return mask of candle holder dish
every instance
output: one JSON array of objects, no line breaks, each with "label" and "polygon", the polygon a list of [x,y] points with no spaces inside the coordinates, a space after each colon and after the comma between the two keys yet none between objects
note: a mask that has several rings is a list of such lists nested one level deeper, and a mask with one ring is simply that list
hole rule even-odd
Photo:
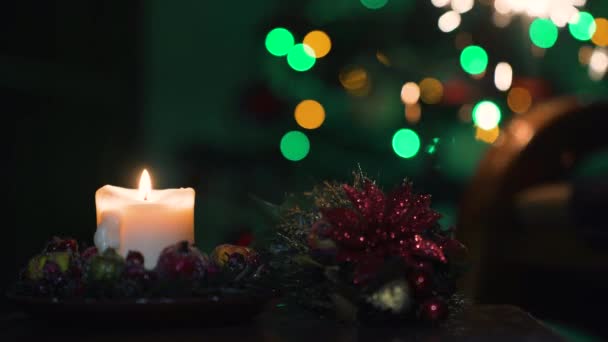
[{"label": "candle holder dish", "polygon": [[249,319],[262,311],[264,307],[276,294],[268,282],[266,266],[255,251],[246,247],[230,245],[219,245],[209,257],[184,241],[168,247],[163,250],[155,267],[151,269],[144,268],[144,259],[141,253],[132,251],[124,258],[110,247],[100,254],[95,247],[86,248],[81,252],[76,241],[72,239],[53,238],[39,254],[31,258],[12,290],[8,294],[8,298],[28,314],[47,320],[69,316],[76,318],[118,321],[124,320],[133,321],[187,321],[192,318],[215,322],[237,322]]}]

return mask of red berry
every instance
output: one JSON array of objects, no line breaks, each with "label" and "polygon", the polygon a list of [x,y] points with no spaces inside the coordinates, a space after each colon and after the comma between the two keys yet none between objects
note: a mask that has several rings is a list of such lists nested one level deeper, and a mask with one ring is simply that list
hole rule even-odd
[{"label": "red berry", "polygon": [[136,251],[129,251],[126,259],[127,264],[142,265],[144,264],[144,258],[142,254],[140,252]]},{"label": "red berry", "polygon": [[436,323],[441,320],[447,317],[448,311],[448,307],[446,302],[439,298],[431,298],[421,304],[419,310],[419,317],[423,320],[430,323]]},{"label": "red berry", "polygon": [[433,288],[433,280],[429,273],[419,270],[411,272],[408,276],[409,283],[413,290],[416,297],[421,298],[426,297],[432,294]]},{"label": "red berry", "polygon": [[73,253],[77,253],[78,251],[78,244],[76,240],[74,239],[68,238],[62,240],[59,245],[60,250],[65,251],[70,251]]},{"label": "red berry", "polygon": [[94,246],[86,248],[81,255],[81,257],[85,262],[90,260],[90,258],[98,254],[98,249]]},{"label": "red berry", "polygon": [[51,252],[62,252],[69,251],[73,253],[78,253],[78,245],[75,239],[69,238],[64,239],[57,237],[53,237],[47,244],[45,251],[50,253]]},{"label": "red berry", "polygon": [[56,263],[52,261],[47,261],[44,266],[43,269],[44,274],[47,275],[54,275],[59,274],[61,273],[61,269],[59,265]]},{"label": "red berry", "polygon": [[190,247],[188,241],[183,241],[164,249],[161,254],[157,263],[156,270],[160,276],[171,278],[185,278],[187,279],[203,277],[205,273],[205,263],[201,254],[196,248]]},{"label": "red berry", "polygon": [[144,280],[146,275],[146,271],[142,264],[128,264],[126,268],[124,269],[123,274],[126,278],[134,280]]}]

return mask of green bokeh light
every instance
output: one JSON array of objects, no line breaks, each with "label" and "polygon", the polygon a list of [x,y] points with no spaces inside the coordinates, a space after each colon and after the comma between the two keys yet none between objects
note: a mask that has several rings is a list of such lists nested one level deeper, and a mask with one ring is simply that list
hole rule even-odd
[{"label": "green bokeh light", "polygon": [[557,40],[558,36],[558,29],[556,25],[549,19],[545,19],[537,18],[531,23],[529,30],[529,35],[532,42],[537,46],[541,48],[549,48],[553,46]]},{"label": "green bokeh light", "polygon": [[479,74],[483,72],[486,68],[488,64],[488,56],[486,52],[482,47],[474,45],[466,47],[461,53],[460,58],[460,62],[462,67],[465,71],[470,74]]},{"label": "green bokeh light", "polygon": [[310,150],[310,143],[308,137],[304,133],[297,131],[290,131],[283,136],[280,143],[280,148],[281,152],[285,158],[291,161],[299,161],[305,158],[308,154]]},{"label": "green bokeh light", "polygon": [[383,7],[388,3],[388,0],[360,0],[361,4],[365,7],[369,9],[373,9],[373,10],[382,8]]},{"label": "green bokeh light", "polygon": [[420,140],[418,134],[412,130],[408,129],[399,129],[394,135],[392,141],[392,146],[395,153],[399,156],[403,158],[411,158],[415,156],[418,152],[420,148]]},{"label": "green bokeh light", "polygon": [[279,27],[270,31],[266,36],[265,45],[270,54],[277,56],[283,56],[287,55],[290,50],[294,45],[294,38],[290,31],[284,28]]},{"label": "green bokeh light", "polygon": [[578,20],[574,23],[570,23],[568,26],[571,34],[576,40],[586,41],[591,39],[595,32],[596,28],[594,17],[590,13],[586,12],[579,12],[578,16]]},{"label": "green bokeh light", "polygon": [[313,67],[315,63],[316,59],[314,56],[314,50],[308,46],[304,44],[295,44],[290,50],[287,56],[287,61],[290,67],[297,71],[306,71]]},{"label": "green bokeh light", "polygon": [[472,119],[476,126],[480,127],[481,129],[488,130],[494,129],[499,123],[501,119],[501,111],[497,104],[491,101],[485,100],[476,104],[473,110],[472,115]]}]

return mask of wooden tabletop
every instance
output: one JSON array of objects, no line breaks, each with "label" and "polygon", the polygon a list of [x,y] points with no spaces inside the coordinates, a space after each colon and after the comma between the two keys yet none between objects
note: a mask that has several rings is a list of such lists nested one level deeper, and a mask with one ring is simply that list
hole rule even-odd
[{"label": "wooden tabletop", "polygon": [[16,313],[5,315],[0,319],[0,341],[58,340],[65,341],[182,341],[263,341],[267,342],[304,341],[310,342],[333,341],[345,342],[350,341],[398,342],[417,341],[564,341],[558,335],[527,313],[514,306],[472,306],[435,328],[404,326],[360,326],[336,322],[330,319],[323,319],[311,314],[282,307],[272,306],[252,321],[236,325],[216,326],[207,322],[202,318],[177,326],[162,326],[158,324],[148,324],[133,326],[128,322],[116,323],[90,322],[85,323],[72,317],[64,317],[52,323],[34,320],[24,314]]}]

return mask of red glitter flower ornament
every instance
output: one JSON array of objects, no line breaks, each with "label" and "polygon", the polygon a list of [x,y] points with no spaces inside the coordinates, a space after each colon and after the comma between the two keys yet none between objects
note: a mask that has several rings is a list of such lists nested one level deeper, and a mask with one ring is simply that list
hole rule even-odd
[{"label": "red glitter flower ornament", "polygon": [[425,237],[435,226],[441,215],[430,208],[431,195],[413,193],[411,183],[405,182],[387,197],[371,180],[365,179],[363,183],[363,189],[359,190],[344,184],[343,188],[354,208],[330,208],[321,210],[324,217],[332,226],[330,237],[338,247],[338,260],[352,262],[356,265],[355,282],[363,281],[375,272],[378,266],[388,257],[401,257],[407,265],[415,267],[416,257],[444,263],[448,261],[437,243]]}]

